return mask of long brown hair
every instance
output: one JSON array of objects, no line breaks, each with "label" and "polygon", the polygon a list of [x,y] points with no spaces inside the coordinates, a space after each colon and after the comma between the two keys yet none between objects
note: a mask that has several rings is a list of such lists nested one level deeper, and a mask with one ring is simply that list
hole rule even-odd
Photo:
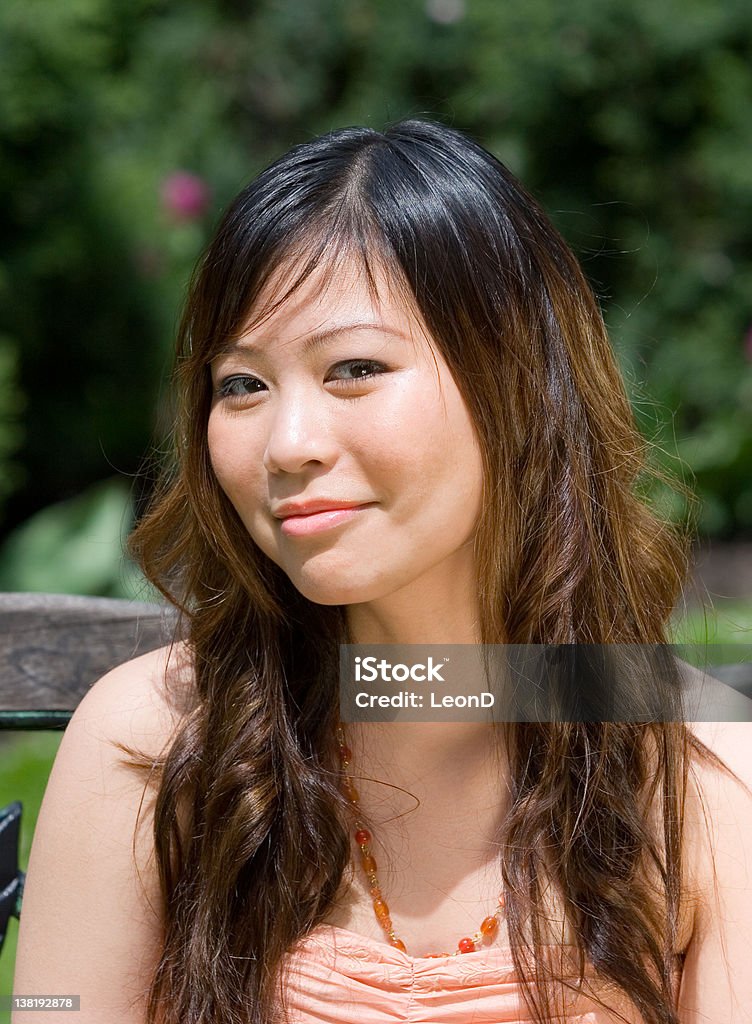
[{"label": "long brown hair", "polygon": [[[344,607],[316,605],[302,596],[251,539],[213,475],[207,448],[211,358],[244,327],[269,276],[286,262],[298,267],[288,295],[318,266],[355,253],[371,276],[376,263],[415,305],[449,367],[475,424],[484,459],[484,503],[475,541],[482,644],[665,644],[667,623],[686,573],[688,537],[660,519],[640,495],[648,463],[596,301],[573,254],[533,199],[495,157],[460,133],[435,123],[410,120],[381,133],[367,128],[342,129],[295,148],[256,178],[229,207],[194,276],[178,340],[176,453],[130,543],[147,577],[181,610],[184,637],[192,664],[189,709],[159,769],[153,837],[163,893],[164,943],[150,993],[148,1024],[270,1024],[284,998],[284,953],[327,916],[350,862],[346,801],[341,793],[335,736],[339,644],[347,640]],[[680,901],[683,806],[690,752],[708,753],[681,723],[507,723],[501,730],[512,783],[512,803],[500,844],[511,950],[535,1021],[551,1020],[554,987],[565,979],[545,966],[538,917],[547,881],[559,891],[583,958],[628,995],[649,1024],[678,1024],[670,980]],[[652,829],[645,810],[659,794],[663,828]],[[658,893],[643,869],[649,861],[659,868]]]}]

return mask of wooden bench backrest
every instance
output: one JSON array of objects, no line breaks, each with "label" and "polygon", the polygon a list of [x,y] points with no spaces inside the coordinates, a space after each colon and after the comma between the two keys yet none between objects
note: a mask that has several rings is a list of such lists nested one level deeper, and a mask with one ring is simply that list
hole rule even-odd
[{"label": "wooden bench backrest", "polygon": [[176,611],[165,605],[123,600],[48,594],[0,593],[0,729],[31,729],[64,728],[82,697],[99,677],[122,662],[168,643],[172,637],[176,622]]}]

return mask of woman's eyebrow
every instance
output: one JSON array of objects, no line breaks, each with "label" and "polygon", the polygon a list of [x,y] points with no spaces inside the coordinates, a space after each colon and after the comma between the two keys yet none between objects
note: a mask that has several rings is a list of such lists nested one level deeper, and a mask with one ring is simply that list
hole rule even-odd
[{"label": "woman's eyebrow", "polygon": [[[334,326],[309,334],[299,343],[298,347],[300,354],[308,354],[321,348],[345,334],[360,331],[371,331],[389,335],[408,341],[408,337],[401,331],[383,324],[374,322],[355,322]],[[245,354],[264,356],[266,345],[254,345],[242,338],[232,340],[218,351],[217,356],[241,352]]]}]

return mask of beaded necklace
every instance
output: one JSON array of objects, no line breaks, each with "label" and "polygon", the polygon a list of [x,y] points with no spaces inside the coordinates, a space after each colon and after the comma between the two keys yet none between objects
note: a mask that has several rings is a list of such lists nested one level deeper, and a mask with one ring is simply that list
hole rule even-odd
[{"label": "beaded necklace", "polygon": [[[389,908],[383,897],[377,874],[377,866],[370,847],[372,836],[360,819],[359,795],[350,775],[349,770],[352,759],[352,752],[346,744],[342,727],[338,724],[337,729],[341,767],[344,774],[344,792],[355,811],[354,836],[360,850],[361,864],[367,880],[376,918],[388,937],[389,944],[405,953],[407,952],[404,942],[396,936],[390,914]],[[445,952],[428,954],[431,958],[457,955],[472,952],[480,948],[484,940],[491,941],[497,934],[500,919],[504,911],[504,896],[500,893],[496,910],[481,922],[479,930],[471,936],[465,936],[459,940],[457,950],[452,953]]]}]

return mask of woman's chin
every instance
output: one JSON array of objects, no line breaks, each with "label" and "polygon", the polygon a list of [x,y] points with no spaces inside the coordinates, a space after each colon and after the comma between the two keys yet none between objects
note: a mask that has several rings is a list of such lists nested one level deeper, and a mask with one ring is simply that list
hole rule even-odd
[{"label": "woman's chin", "polygon": [[372,582],[355,583],[350,579],[346,581],[337,579],[332,573],[328,578],[315,578],[304,576],[290,575],[291,582],[302,595],[313,603],[324,605],[347,605],[372,600],[378,596],[378,586]]}]

